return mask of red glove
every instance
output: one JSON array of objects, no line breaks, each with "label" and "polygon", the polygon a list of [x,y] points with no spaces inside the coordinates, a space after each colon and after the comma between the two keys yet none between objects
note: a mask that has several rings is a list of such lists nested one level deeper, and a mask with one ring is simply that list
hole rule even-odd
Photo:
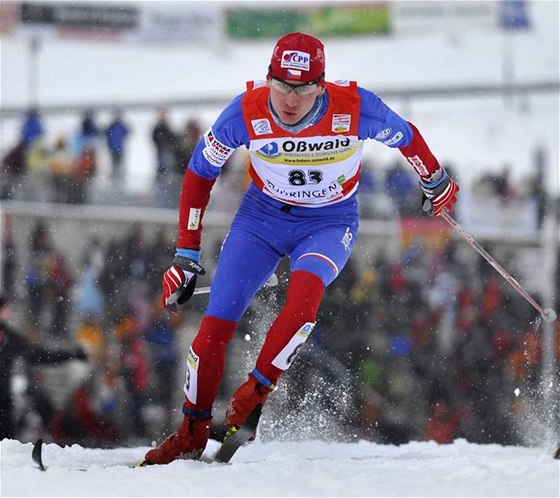
[{"label": "red glove", "polygon": [[196,284],[197,276],[206,274],[204,268],[194,261],[184,257],[176,256],[171,267],[164,273],[162,284],[162,294],[161,301],[164,308],[171,313],[176,311],[177,304],[183,304],[193,295]]},{"label": "red glove", "polygon": [[419,181],[423,193],[422,206],[424,213],[430,216],[439,215],[444,208],[449,212],[453,211],[453,206],[457,201],[456,193],[460,190],[458,185],[452,178],[448,176],[445,170],[441,168],[442,173],[439,179],[431,182]]}]

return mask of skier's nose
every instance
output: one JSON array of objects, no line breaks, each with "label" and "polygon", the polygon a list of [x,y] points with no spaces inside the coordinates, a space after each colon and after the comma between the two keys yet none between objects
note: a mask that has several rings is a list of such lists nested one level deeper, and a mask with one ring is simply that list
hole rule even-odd
[{"label": "skier's nose", "polygon": [[297,106],[299,103],[299,96],[293,91],[292,91],[286,95],[285,100],[286,105],[293,107]]}]

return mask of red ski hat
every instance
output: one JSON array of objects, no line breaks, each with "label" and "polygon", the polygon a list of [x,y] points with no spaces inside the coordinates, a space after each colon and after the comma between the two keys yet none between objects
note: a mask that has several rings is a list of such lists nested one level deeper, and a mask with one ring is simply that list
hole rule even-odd
[{"label": "red ski hat", "polygon": [[271,62],[269,68],[269,75],[284,80],[292,80],[307,83],[319,80],[324,77],[325,67],[325,59],[323,43],[318,39],[312,36],[298,32],[285,35],[278,40],[272,54]]}]

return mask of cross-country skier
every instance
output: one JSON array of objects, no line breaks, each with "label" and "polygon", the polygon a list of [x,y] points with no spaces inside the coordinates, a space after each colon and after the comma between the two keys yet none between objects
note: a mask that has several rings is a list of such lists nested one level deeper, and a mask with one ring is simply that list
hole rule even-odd
[{"label": "cross-country skier", "polygon": [[183,181],[180,204],[178,243],[174,261],[163,277],[162,304],[171,311],[191,297],[198,276],[205,272],[199,263],[203,216],[214,184],[223,164],[238,147],[245,145],[249,151],[251,184],[245,194],[220,253],[206,311],[188,354],[185,386],[184,419],[175,433],[145,455],[145,464],[166,464],[179,457],[199,459],[208,441],[213,404],[222,378],[226,349],[240,320],[256,293],[268,279],[284,256],[290,256],[291,275],[284,306],[268,331],[254,369],[234,394],[226,412],[226,437],[238,429],[257,405],[264,403],[314,327],[319,305],[326,287],[339,275],[348,260],[357,235],[359,222],[357,197],[363,141],[373,139],[399,150],[417,172],[424,200],[423,210],[435,216],[443,209],[452,210],[459,187],[439,164],[415,126],[401,118],[373,93],[350,81],[325,82],[325,56],[323,42],[307,34],[291,33],[279,39],[274,49],[265,81],[249,82],[246,91],[231,102],[199,142],[192,156]]}]

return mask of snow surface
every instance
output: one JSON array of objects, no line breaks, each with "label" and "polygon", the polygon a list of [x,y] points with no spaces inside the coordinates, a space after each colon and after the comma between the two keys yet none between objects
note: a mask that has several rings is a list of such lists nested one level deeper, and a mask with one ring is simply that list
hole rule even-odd
[{"label": "snow surface", "polygon": [[[364,441],[353,443],[330,443],[317,441],[297,442],[254,442],[239,451],[230,464],[210,464],[203,461],[175,461],[168,465],[133,469],[133,465],[144,456],[147,447],[115,449],[86,449],[76,445],[65,448],[50,443],[43,447],[43,461],[49,468],[42,473],[31,459],[32,444],[4,439],[1,443],[1,476],[0,495],[5,496],[129,496],[133,497],[154,496],[397,496],[433,497],[440,496],[483,497],[558,497],[560,493],[560,461],[553,459],[550,452],[536,448],[481,445],[458,440],[448,446],[429,442],[413,442],[402,446],[382,445]],[[213,455],[218,444],[211,440],[204,457]]]}]

